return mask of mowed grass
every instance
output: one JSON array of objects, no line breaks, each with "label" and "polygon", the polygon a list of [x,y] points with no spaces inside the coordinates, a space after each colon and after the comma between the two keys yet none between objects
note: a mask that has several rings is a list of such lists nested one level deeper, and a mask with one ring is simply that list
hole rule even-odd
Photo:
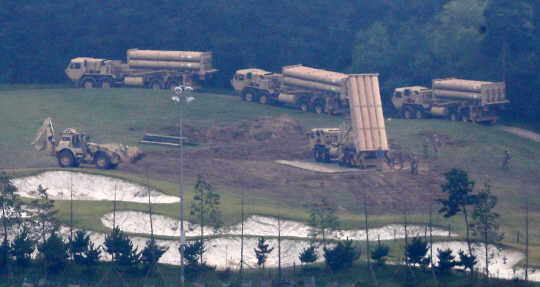
[{"label": "mowed grass", "polygon": [[[7,170],[19,169],[12,174],[25,175],[42,170],[21,170],[21,168],[40,168],[50,166],[51,158],[33,149],[30,144],[42,122],[46,117],[51,117],[57,134],[66,128],[73,127],[90,135],[94,143],[119,142],[125,145],[136,145],[146,132],[163,133],[163,128],[177,126],[179,120],[178,105],[169,100],[174,94],[169,90],[158,91],[143,89],[120,88],[107,90],[97,89],[93,90],[31,86],[14,88],[0,88],[0,152],[0,168]],[[392,119],[385,122],[389,141],[422,156],[422,136],[441,135],[443,144],[437,160],[433,160],[429,165],[444,172],[454,167],[466,170],[479,191],[485,182],[489,182],[493,194],[500,198],[497,210],[501,215],[502,228],[505,232],[504,243],[515,248],[524,249],[525,217],[525,204],[528,203],[530,211],[529,229],[534,266],[540,266],[540,202],[538,196],[540,189],[540,144],[488,126],[432,119],[407,121],[399,119]],[[226,125],[249,119],[287,114],[298,119],[306,131],[314,127],[338,127],[341,122],[349,122],[347,118],[300,112],[293,109],[247,103],[234,97],[196,92],[191,94],[197,99],[189,104],[183,103],[184,124],[201,129],[217,125]],[[102,215],[112,210],[112,202],[77,202],[74,221],[79,228],[106,231],[99,220]],[[221,208],[226,222],[232,223],[240,221],[239,208],[241,197],[226,191],[222,196]],[[257,213],[274,216],[278,214],[278,201],[258,198],[246,201],[245,210],[247,214]],[[393,210],[386,215],[370,217],[370,225],[379,226],[390,223],[401,223],[404,219]],[[309,216],[305,210],[280,206],[279,214],[286,218],[307,222]],[[452,226],[452,231],[465,235],[461,215],[447,221],[437,214],[436,221],[439,226]],[[179,195],[178,184],[150,179],[151,186],[171,195]],[[93,168],[84,171],[119,177],[146,185],[146,179],[116,171],[98,171]],[[161,204],[153,206],[154,212],[179,218],[179,204]],[[363,227],[363,218],[347,215],[342,217],[344,227],[355,228]],[[510,171],[501,171],[502,157],[505,147],[512,153]],[[144,211],[148,210],[147,204],[129,203],[120,203],[117,208]],[[69,219],[69,202],[58,202],[57,206],[60,210],[59,216],[65,221]],[[408,218],[412,222],[428,222],[426,214],[413,214]],[[193,186],[185,186],[185,198],[193,198]],[[145,146],[144,150],[168,150],[158,146]],[[521,241],[517,243],[517,231],[521,232]],[[434,206],[435,214],[439,206]]]}]

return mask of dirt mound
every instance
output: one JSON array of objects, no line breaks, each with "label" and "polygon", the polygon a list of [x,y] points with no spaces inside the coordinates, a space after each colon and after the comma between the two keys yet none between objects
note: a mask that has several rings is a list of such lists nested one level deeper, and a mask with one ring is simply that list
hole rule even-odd
[{"label": "dirt mound", "polygon": [[263,141],[271,139],[277,139],[302,136],[304,132],[302,127],[297,120],[287,115],[285,115],[278,117],[263,117],[252,120],[242,121],[244,122],[222,127],[215,127],[209,128],[206,132],[206,136],[207,140],[216,143],[230,143],[236,141]]}]

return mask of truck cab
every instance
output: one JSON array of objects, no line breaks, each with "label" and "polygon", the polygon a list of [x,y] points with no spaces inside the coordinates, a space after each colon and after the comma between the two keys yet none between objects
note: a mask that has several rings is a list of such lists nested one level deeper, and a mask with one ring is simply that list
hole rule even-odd
[{"label": "truck cab", "polygon": [[430,106],[430,101],[432,97],[432,90],[428,88],[421,86],[414,86],[408,87],[396,88],[392,98],[392,102],[395,108],[406,118],[421,118],[425,117],[426,110],[429,110]]},{"label": "truck cab", "polygon": [[271,94],[276,94],[281,84],[281,75],[270,72],[260,69],[246,69],[242,70],[238,70],[231,81],[233,88],[242,95],[243,99],[247,101],[258,101],[264,104],[269,102]]}]

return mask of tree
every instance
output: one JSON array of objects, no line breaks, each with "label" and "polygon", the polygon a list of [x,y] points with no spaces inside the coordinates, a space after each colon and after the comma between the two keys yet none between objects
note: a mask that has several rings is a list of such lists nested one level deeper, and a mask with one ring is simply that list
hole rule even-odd
[{"label": "tree", "polygon": [[431,262],[429,257],[425,257],[429,249],[427,241],[422,240],[422,238],[418,237],[414,237],[412,241],[406,248],[406,253],[407,261],[413,265],[413,266],[417,264],[420,266],[426,266]]},{"label": "tree", "polygon": [[[204,242],[204,227],[208,225],[212,226],[215,230],[219,229],[222,223],[221,218],[221,213],[218,208],[220,203],[220,195],[213,193],[211,185],[206,182],[202,176],[198,175],[198,179],[195,188],[195,195],[192,202],[190,214],[197,217],[201,228],[201,233],[200,240]],[[201,265],[203,265],[203,252],[200,256]]]},{"label": "tree", "polygon": [[468,255],[462,250],[461,249],[458,253],[460,259],[457,263],[456,266],[463,266],[465,271],[468,269],[472,272],[474,269],[474,267],[476,264],[477,263],[476,256],[472,255]]},{"label": "tree", "polygon": [[39,221],[41,225],[41,232],[42,242],[45,242],[46,238],[46,234],[49,232],[54,232],[58,229],[59,223],[58,219],[55,216],[58,210],[53,210],[54,206],[54,201],[47,198],[49,197],[47,192],[48,188],[43,188],[40,184],[37,191],[41,199],[31,201],[37,207],[38,211],[38,215]]},{"label": "tree", "polygon": [[309,226],[310,226],[309,232],[311,237],[315,240],[320,234],[323,239],[323,247],[326,248],[326,242],[327,232],[333,232],[339,228],[339,219],[336,215],[336,207],[332,205],[324,198],[320,204],[313,204],[311,210]]},{"label": "tree", "polygon": [[21,214],[19,198],[15,193],[17,189],[13,184],[9,178],[4,171],[0,171],[0,205],[2,214],[3,232],[3,240],[0,246],[0,269],[3,269],[10,259],[9,256],[10,256],[9,249],[10,251],[10,246],[8,238],[8,228],[12,225],[13,221],[20,219],[20,214]]},{"label": "tree", "polygon": [[18,234],[12,243],[10,253],[14,257],[16,264],[22,267],[30,267],[31,254],[35,251],[35,242],[29,238],[26,230],[22,230],[24,231]]},{"label": "tree", "polygon": [[469,181],[468,176],[466,172],[457,168],[453,168],[448,172],[444,174],[447,182],[441,185],[442,191],[448,194],[448,199],[437,199],[443,206],[439,211],[439,213],[444,213],[444,217],[447,218],[454,216],[462,211],[464,215],[466,230],[466,236],[469,252],[469,256],[472,256],[472,251],[469,234],[469,224],[468,220],[467,207],[473,205],[477,202],[477,196],[472,194],[474,190],[475,182],[473,181]]},{"label": "tree", "polygon": [[154,239],[151,239],[146,242],[146,246],[145,247],[141,253],[141,261],[143,262],[145,270],[149,271],[153,264],[157,263],[161,257],[168,249],[169,248],[165,246],[161,246],[157,245]]},{"label": "tree", "polygon": [[323,247],[324,255],[326,263],[332,271],[338,271],[352,266],[352,263],[360,257],[360,253],[355,251],[356,247],[352,245],[352,241],[347,238],[345,242],[340,242],[333,248],[329,248]]},{"label": "tree", "polygon": [[114,227],[112,233],[106,236],[104,241],[105,251],[112,256],[114,262],[122,266],[133,267],[140,262],[140,253],[137,253],[138,248],[134,248],[132,241],[120,230],[118,226]]},{"label": "tree", "polygon": [[264,263],[265,263],[267,259],[269,254],[275,249],[273,247],[269,249],[269,244],[266,244],[266,241],[262,235],[258,242],[257,248],[253,249],[256,255],[257,261],[257,265],[261,266],[262,264],[263,268],[263,272],[264,270]]},{"label": "tree", "polygon": [[495,196],[491,195],[489,182],[485,182],[483,190],[479,192],[476,203],[473,210],[472,217],[473,221],[470,226],[473,230],[473,236],[482,238],[485,246],[485,254],[486,274],[489,275],[488,244],[501,242],[504,236],[504,232],[499,231],[500,223],[500,214],[493,211],[497,204],[498,198]]},{"label": "tree", "polygon": [[390,249],[390,247],[386,245],[380,243],[380,240],[379,243],[375,249],[371,251],[370,255],[371,259],[375,260],[376,264],[380,266],[384,265],[386,261],[386,256],[388,256]]},{"label": "tree", "polygon": [[318,257],[315,251],[315,246],[311,245],[310,247],[304,249],[302,253],[301,251],[299,258],[301,262],[302,263],[306,265],[310,264],[314,262],[318,259]]},{"label": "tree", "polygon": [[80,231],[76,231],[75,236],[74,238],[70,238],[71,250],[75,263],[79,264],[83,264],[84,260],[85,259],[84,254],[88,249],[89,244],[90,240],[90,236],[85,234],[87,233],[84,231],[78,230]]},{"label": "tree", "polygon": [[216,268],[206,265],[206,262],[200,260],[200,256],[206,252],[205,246],[203,241],[199,240],[196,240],[192,242],[185,245],[184,254],[184,258],[186,265],[186,269],[189,271],[194,271],[213,270]]},{"label": "tree", "polygon": [[440,274],[447,274],[450,270],[456,266],[457,266],[458,262],[454,261],[455,257],[456,256],[452,255],[452,250],[448,248],[448,249],[445,250],[437,249],[438,253],[437,256],[439,260],[438,267],[437,265],[436,269]]},{"label": "tree", "polygon": [[44,263],[47,272],[54,274],[58,274],[65,266],[69,257],[69,246],[53,231],[49,238],[38,246],[39,256]]}]

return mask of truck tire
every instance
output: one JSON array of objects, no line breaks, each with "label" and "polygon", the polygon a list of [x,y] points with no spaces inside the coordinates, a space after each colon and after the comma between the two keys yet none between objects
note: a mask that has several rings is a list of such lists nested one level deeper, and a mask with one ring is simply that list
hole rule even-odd
[{"label": "truck tire", "polygon": [[467,112],[463,112],[460,117],[461,121],[466,122],[468,122],[470,120],[469,113]]},{"label": "truck tire", "polygon": [[458,119],[458,113],[455,111],[451,111],[449,117],[450,120],[453,121],[457,121]]},{"label": "truck tire", "polygon": [[322,160],[325,163],[329,163],[331,162],[330,158],[330,154],[327,152],[323,151]]},{"label": "truck tire", "polygon": [[306,112],[310,111],[311,107],[311,106],[308,100],[306,99],[301,99],[298,103],[299,109]]},{"label": "truck tire", "polygon": [[422,107],[420,107],[415,110],[415,118],[418,119],[424,119],[425,117],[425,113]]},{"label": "truck tire", "polygon": [[164,82],[162,80],[158,79],[155,79],[150,82],[150,89],[153,89],[160,90],[164,88]]},{"label": "truck tire", "polygon": [[270,103],[270,96],[268,92],[267,91],[263,91],[259,94],[258,99],[259,103],[263,104],[265,105]]},{"label": "truck tire", "polygon": [[254,102],[256,100],[255,91],[251,89],[247,89],[243,91],[242,96],[243,100],[249,102]]},{"label": "truck tire", "polygon": [[325,113],[325,103],[321,101],[318,101],[314,103],[313,108],[313,112],[318,113],[316,114],[321,114]]},{"label": "truck tire", "polygon": [[103,169],[105,170],[110,168],[111,166],[111,162],[110,158],[107,154],[103,153],[100,153],[95,157],[94,162],[97,168],[99,169]]},{"label": "truck tire", "polygon": [[99,87],[106,89],[110,88],[114,86],[114,82],[113,79],[109,78],[102,78],[99,82]]},{"label": "truck tire", "polygon": [[322,148],[320,146],[316,146],[314,150],[314,158],[316,162],[321,162],[323,159],[322,152]]},{"label": "truck tire", "polygon": [[181,86],[179,82],[175,80],[172,80],[168,82],[168,87],[169,89],[174,91],[175,88]]},{"label": "truck tire", "polygon": [[404,107],[402,111],[403,118],[408,119],[412,119],[413,117],[413,112],[411,107],[407,106],[408,107]]},{"label": "truck tire", "polygon": [[59,167],[73,167],[75,164],[75,159],[73,155],[70,151],[62,151],[57,155]]},{"label": "truck tire", "polygon": [[88,77],[86,77],[81,80],[81,87],[86,89],[95,88],[97,85],[96,80],[94,78]]}]

